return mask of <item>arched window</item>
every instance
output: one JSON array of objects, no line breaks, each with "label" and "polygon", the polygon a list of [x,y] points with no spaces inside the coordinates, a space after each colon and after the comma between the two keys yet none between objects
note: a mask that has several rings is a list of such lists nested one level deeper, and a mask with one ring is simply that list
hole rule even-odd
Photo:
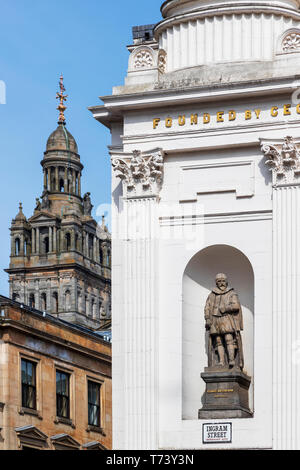
[{"label": "arched window", "polygon": [[67,188],[67,192],[69,193],[73,192],[72,189],[72,174],[71,170],[68,170]]},{"label": "arched window", "polygon": [[35,308],[35,296],[32,292],[32,294],[30,294],[29,299],[29,305],[31,308]]},{"label": "arched window", "polygon": [[89,258],[92,259],[93,259],[93,236],[91,235],[89,235],[89,243],[88,241],[89,249]]},{"label": "arched window", "polygon": [[64,180],[61,178],[59,181],[59,190],[60,192],[64,192]]},{"label": "arched window", "polygon": [[54,292],[52,297],[53,299],[53,312],[57,314],[58,312],[58,293],[56,292]]},{"label": "arched window", "polygon": [[51,184],[50,189],[51,191],[55,191],[56,187],[55,189],[56,184],[55,175],[55,168],[53,167],[51,167],[51,181],[50,179]]},{"label": "arched window", "polygon": [[49,237],[45,237],[43,242],[44,244],[44,253],[47,253],[45,254],[49,253]]},{"label": "arched window", "polygon": [[47,300],[46,293],[42,293],[41,296],[41,309],[42,311],[46,311],[47,309]]},{"label": "arched window", "polygon": [[15,240],[15,255],[18,256],[20,255],[20,240],[21,239],[17,238]]},{"label": "arched window", "polygon": [[66,233],[65,237],[65,241],[66,251],[70,251],[71,247],[71,237],[70,233]]},{"label": "arched window", "polygon": [[103,265],[103,254],[101,245],[100,244],[99,253],[99,260],[101,265]]}]

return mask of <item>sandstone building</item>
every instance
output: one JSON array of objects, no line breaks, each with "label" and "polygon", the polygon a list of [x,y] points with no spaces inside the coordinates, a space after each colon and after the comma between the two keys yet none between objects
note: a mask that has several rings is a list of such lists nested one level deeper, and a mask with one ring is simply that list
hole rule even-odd
[{"label": "sandstone building", "polygon": [[71,324],[53,316],[22,305],[10,299],[0,296],[0,450],[103,450],[111,448],[111,343],[104,339],[101,332],[94,332],[84,327]]},{"label": "sandstone building", "polygon": [[31,307],[44,311],[71,322],[93,328],[98,328],[109,322],[111,314],[110,301],[110,234],[104,222],[100,226],[91,216],[92,207],[90,192],[82,195],[81,188],[82,165],[75,140],[66,127],[64,112],[65,91],[61,76],[59,97],[60,103],[58,108],[60,112],[58,128],[49,136],[41,165],[43,169],[43,192],[41,200],[37,198],[34,213],[28,220],[23,213],[21,203],[19,212],[11,223],[11,253],[9,269],[10,297]]}]

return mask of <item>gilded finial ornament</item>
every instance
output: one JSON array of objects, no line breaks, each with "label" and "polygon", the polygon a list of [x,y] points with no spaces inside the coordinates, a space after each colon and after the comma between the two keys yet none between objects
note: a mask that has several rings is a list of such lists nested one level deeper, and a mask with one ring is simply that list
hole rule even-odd
[{"label": "gilded finial ornament", "polygon": [[67,108],[64,103],[67,99],[68,95],[65,95],[64,92],[66,91],[63,82],[63,75],[61,75],[59,84],[60,90],[60,92],[57,92],[56,96],[57,97],[55,98],[60,100],[59,106],[57,108],[58,111],[60,112],[59,117],[58,123],[61,124],[65,124],[66,122],[65,118],[64,113]]}]

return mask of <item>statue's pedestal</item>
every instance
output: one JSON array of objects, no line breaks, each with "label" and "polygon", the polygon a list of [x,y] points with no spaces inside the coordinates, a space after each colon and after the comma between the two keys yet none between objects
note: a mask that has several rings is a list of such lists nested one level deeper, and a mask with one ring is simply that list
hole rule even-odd
[{"label": "statue's pedestal", "polygon": [[199,410],[198,415],[199,419],[216,419],[239,418],[248,418],[252,417],[252,413],[249,408],[249,404],[248,393],[251,381],[251,378],[238,369],[230,369],[206,368],[204,373],[201,374],[202,379],[205,381],[206,385],[203,408]]}]

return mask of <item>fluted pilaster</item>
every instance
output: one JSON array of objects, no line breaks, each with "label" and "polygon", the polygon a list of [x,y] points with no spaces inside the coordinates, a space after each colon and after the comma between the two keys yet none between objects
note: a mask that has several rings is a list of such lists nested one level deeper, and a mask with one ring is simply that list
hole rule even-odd
[{"label": "fluted pilaster", "polygon": [[300,449],[300,398],[299,394],[300,380],[300,322],[299,318],[300,304],[300,250],[299,246],[300,232],[300,174],[299,170],[300,160],[299,145],[291,137],[271,142],[264,141],[262,147],[267,159],[266,163],[271,167],[273,178],[273,441],[274,449],[281,450]]},{"label": "fluted pilaster", "polygon": [[[149,155],[136,152],[129,158],[119,157],[114,158],[112,163],[117,176],[122,179],[124,199],[122,215],[124,231],[121,235],[123,242],[125,293],[124,304],[125,326],[123,347],[125,353],[122,359],[124,370],[123,376],[124,386],[124,449],[152,449],[157,448],[158,424],[158,404],[157,397],[158,375],[158,307],[157,303],[158,275],[157,269],[158,263],[158,215],[159,191],[162,183],[163,173],[163,156],[160,151]],[[104,264],[106,264],[107,252],[103,243]]]}]

